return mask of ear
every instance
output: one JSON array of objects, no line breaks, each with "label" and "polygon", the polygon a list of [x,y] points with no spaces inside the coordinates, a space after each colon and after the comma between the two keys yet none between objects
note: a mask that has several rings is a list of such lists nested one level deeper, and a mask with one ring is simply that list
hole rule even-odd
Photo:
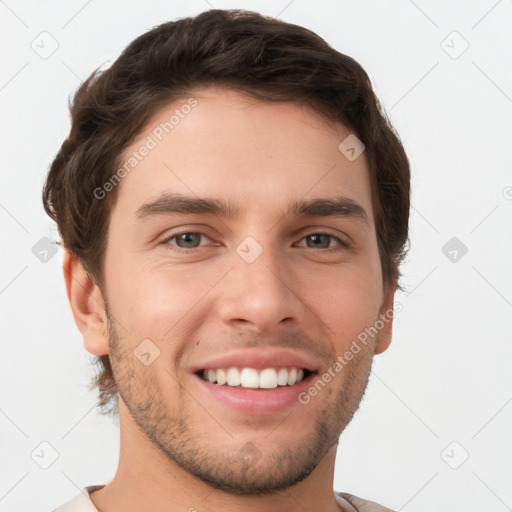
[{"label": "ear", "polygon": [[68,298],[76,324],[83,337],[85,349],[93,355],[106,355],[109,351],[107,332],[107,323],[101,291],[97,285],[90,279],[78,258],[67,250],[64,251],[63,269]]},{"label": "ear", "polygon": [[392,337],[392,328],[395,311],[394,306],[394,295],[397,288],[397,283],[393,282],[384,289],[384,295],[382,305],[379,314],[379,318],[384,324],[382,328],[379,332],[378,339],[375,348],[374,354],[379,354],[385,351],[390,345]]}]

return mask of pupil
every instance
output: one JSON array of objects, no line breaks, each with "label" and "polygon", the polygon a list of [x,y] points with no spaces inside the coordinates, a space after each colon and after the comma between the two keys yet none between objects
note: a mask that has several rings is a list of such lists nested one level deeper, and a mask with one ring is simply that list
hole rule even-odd
[{"label": "pupil", "polygon": [[321,242],[319,243],[314,243],[313,246],[316,247],[322,246],[324,248],[329,246],[329,237],[326,235],[319,234],[317,235],[310,235],[310,238],[316,241],[317,241],[321,238],[319,237],[324,237],[324,239],[327,243],[322,244]]},{"label": "pupil", "polygon": [[[195,233],[187,233],[180,235],[179,239],[186,244],[190,244],[194,245],[194,240],[190,240],[190,238],[196,235]],[[187,249],[189,246],[190,245],[186,245]]]}]

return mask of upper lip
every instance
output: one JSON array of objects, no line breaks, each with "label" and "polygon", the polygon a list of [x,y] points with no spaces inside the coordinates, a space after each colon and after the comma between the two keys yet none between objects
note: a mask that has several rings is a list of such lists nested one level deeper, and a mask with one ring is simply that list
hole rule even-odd
[{"label": "upper lip", "polygon": [[287,367],[292,368],[305,369],[314,372],[321,366],[311,357],[307,357],[297,353],[282,349],[265,350],[261,349],[257,349],[232,351],[224,354],[201,361],[193,365],[192,370],[193,373],[206,369],[215,369],[235,367],[240,368],[251,368],[258,369]]}]

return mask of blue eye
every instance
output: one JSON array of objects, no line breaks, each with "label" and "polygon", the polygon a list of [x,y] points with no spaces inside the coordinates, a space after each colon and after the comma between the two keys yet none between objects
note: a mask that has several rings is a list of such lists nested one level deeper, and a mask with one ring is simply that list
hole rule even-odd
[{"label": "blue eye", "polygon": [[[339,246],[345,247],[349,247],[349,244],[337,237],[328,233],[313,233],[305,236],[302,240],[308,240],[307,245],[308,248],[330,249],[330,241],[335,240]],[[311,240],[311,243],[308,241]]]},{"label": "blue eye", "polygon": [[[203,233],[197,232],[182,232],[184,233],[179,233],[165,239],[163,243],[168,246],[172,246],[172,250],[179,252],[190,252],[189,250],[197,248],[200,242],[202,237],[208,238]],[[176,240],[176,244],[170,243],[172,240]]]},{"label": "blue eye", "polygon": [[[201,244],[202,237],[208,240],[211,240],[204,233],[198,232],[187,232],[178,233],[166,238],[162,242],[166,247],[173,251],[181,253],[190,253],[206,244]],[[328,233],[315,232],[302,237],[301,242],[306,240],[306,245],[300,244],[297,246],[325,250],[340,248],[350,248],[349,244],[338,237]],[[337,242],[333,246],[333,241]]]}]

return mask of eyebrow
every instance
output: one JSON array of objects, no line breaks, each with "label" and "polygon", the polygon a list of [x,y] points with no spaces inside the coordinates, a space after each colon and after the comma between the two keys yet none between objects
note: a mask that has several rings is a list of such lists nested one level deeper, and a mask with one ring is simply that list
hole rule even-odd
[{"label": "eyebrow", "polygon": [[[165,194],[152,201],[143,204],[136,212],[136,217],[139,222],[154,216],[177,213],[182,214],[209,214],[229,218],[237,217],[241,211],[234,203],[222,201],[218,199],[206,197],[201,198],[179,194]],[[302,217],[309,217],[320,216],[324,217],[333,216],[361,221],[369,227],[370,223],[365,209],[357,202],[347,197],[342,196],[332,199],[322,198],[307,200],[296,200],[289,203],[287,214]]]}]

